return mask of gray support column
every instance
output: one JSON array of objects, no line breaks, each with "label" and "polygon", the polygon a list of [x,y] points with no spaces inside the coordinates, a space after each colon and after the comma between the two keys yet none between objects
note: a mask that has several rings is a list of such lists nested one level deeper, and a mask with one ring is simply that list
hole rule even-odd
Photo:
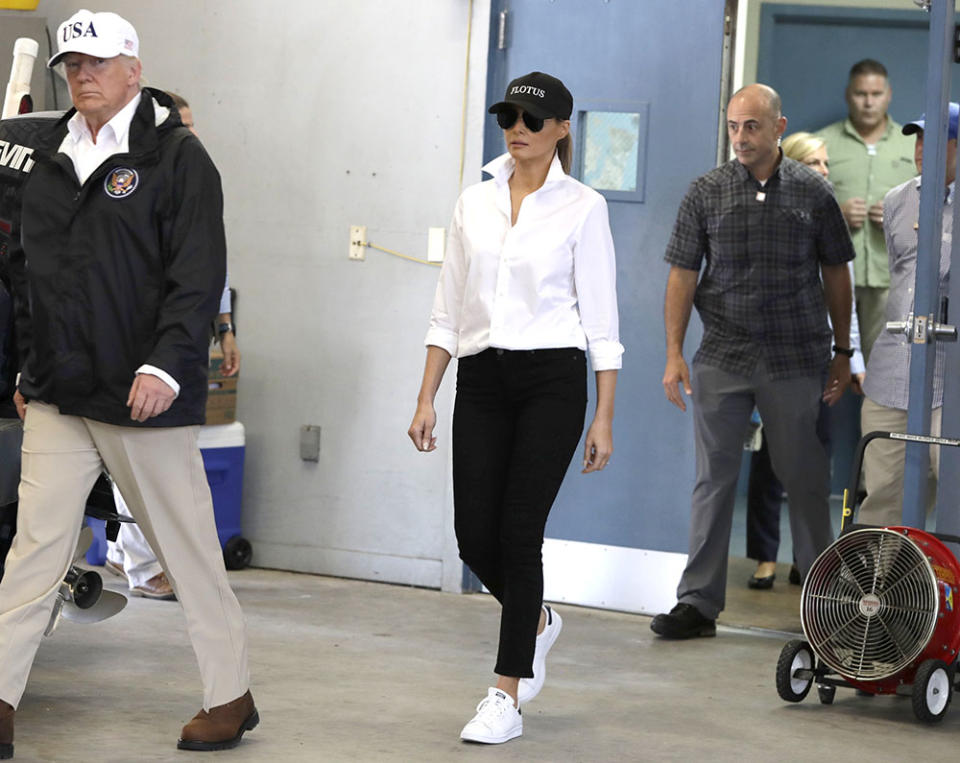
[{"label": "gray support column", "polygon": [[[938,318],[938,285],[942,230],[942,217],[946,172],[946,150],[955,7],[955,0],[933,0],[930,12],[930,46],[928,56],[925,111],[924,152],[920,205],[914,311],[917,321],[911,337],[910,389],[907,430],[913,434],[929,434],[932,398],[932,385],[936,351],[931,335],[933,324]],[[926,478],[929,467],[929,447],[923,444],[907,443],[904,482],[903,521],[905,525],[923,528],[925,524]]]}]

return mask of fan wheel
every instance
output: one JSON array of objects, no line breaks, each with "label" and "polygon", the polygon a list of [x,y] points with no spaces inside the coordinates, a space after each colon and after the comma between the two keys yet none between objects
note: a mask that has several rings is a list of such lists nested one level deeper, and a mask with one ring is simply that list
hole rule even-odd
[{"label": "fan wheel", "polygon": [[813,683],[812,676],[808,678],[794,677],[797,670],[812,670],[814,663],[814,654],[809,644],[801,640],[792,640],[785,645],[781,652],[776,669],[776,685],[779,696],[785,701],[794,702],[800,702],[806,697]]},{"label": "fan wheel", "polygon": [[238,535],[230,538],[226,543],[223,550],[225,563],[226,568],[230,570],[238,570],[246,568],[250,564],[252,557],[252,545],[248,540]]},{"label": "fan wheel", "polygon": [[912,702],[914,713],[919,720],[930,723],[936,723],[941,721],[946,713],[952,697],[953,681],[952,671],[943,661],[936,659],[929,659],[922,662],[916,673],[912,689]]}]

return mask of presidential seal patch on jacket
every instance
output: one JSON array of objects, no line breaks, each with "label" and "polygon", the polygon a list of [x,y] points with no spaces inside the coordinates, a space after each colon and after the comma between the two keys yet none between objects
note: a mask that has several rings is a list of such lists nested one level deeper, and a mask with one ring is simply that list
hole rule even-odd
[{"label": "presidential seal patch on jacket", "polygon": [[107,175],[104,181],[104,189],[107,195],[116,198],[123,198],[130,195],[137,188],[139,180],[138,174],[135,170],[127,168],[117,168]]}]

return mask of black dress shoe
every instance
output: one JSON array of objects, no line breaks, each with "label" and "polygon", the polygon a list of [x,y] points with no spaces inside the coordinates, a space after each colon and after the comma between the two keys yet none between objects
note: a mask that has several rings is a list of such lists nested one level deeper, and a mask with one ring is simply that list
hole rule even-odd
[{"label": "black dress shoe", "polygon": [[697,637],[712,637],[716,635],[716,625],[714,620],[705,617],[692,605],[684,603],[679,603],[667,614],[660,614],[652,619],[651,628],[655,633],[669,639],[685,639]]},{"label": "black dress shoe", "polygon": [[776,575],[768,575],[770,576],[761,577],[751,576],[748,580],[748,587],[757,590],[767,590],[772,589]]},{"label": "black dress shoe", "polygon": [[790,570],[788,579],[790,584],[797,585],[802,585],[802,579],[798,568],[795,563]]}]

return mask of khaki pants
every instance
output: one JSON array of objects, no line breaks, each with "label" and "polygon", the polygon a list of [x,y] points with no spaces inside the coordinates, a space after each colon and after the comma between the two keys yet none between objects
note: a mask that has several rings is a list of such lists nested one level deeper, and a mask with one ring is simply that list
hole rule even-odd
[{"label": "khaki pants", "polygon": [[889,288],[863,287],[857,286],[855,290],[857,315],[860,332],[862,354],[866,363],[869,359],[869,355],[873,345],[879,335],[885,328],[886,317],[885,312],[889,292]]},{"label": "khaki pants", "polygon": [[160,559],[183,608],[190,637],[200,666],[206,710],[244,695],[248,687],[245,625],[238,601],[229,586],[214,521],[212,501],[197,441],[197,426],[148,429],[114,426],[75,416],[61,415],[55,406],[34,401],[28,405],[25,419],[17,530],[0,585],[0,699],[17,707],[61,582],[72,560],[88,493],[104,464],[127,500],[130,510]]},{"label": "khaki pants", "polygon": [[[871,441],[864,452],[863,468],[864,486],[868,494],[855,518],[859,523],[883,526],[902,525],[903,483],[905,464],[905,442],[881,438]],[[873,431],[906,432],[908,411],[882,406],[865,396],[861,411],[861,431],[865,434]],[[930,468],[928,474],[927,515],[935,506],[939,466],[940,446],[930,446]],[[941,430],[942,408],[934,408],[931,415],[931,435],[939,438]]]}]

